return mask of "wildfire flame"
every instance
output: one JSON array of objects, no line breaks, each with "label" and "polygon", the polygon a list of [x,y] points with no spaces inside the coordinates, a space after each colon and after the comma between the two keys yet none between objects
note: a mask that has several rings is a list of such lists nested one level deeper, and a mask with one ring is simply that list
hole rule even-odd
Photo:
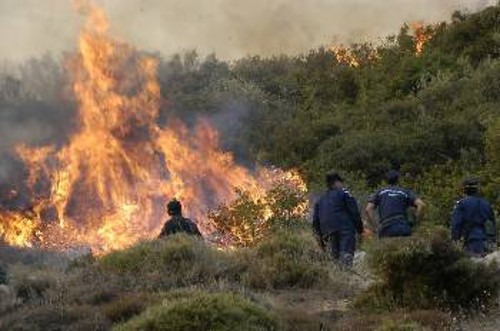
[{"label": "wildfire flame", "polygon": [[426,45],[432,37],[432,35],[426,28],[423,23],[424,22],[414,22],[411,24],[411,28],[413,32],[415,43],[415,53],[418,57],[419,56],[421,55]]},{"label": "wildfire flame", "polygon": [[108,36],[108,21],[102,9],[88,3],[80,3],[80,10],[84,8],[87,20],[80,34],[77,54],[71,59],[69,67],[73,76],[73,91],[79,105],[78,120],[79,128],[62,147],[51,146],[40,148],[18,147],[16,151],[28,169],[27,184],[33,195],[32,208],[29,212],[0,211],[0,237],[10,245],[33,246],[58,249],[81,245],[89,246],[97,254],[126,247],[140,240],[156,236],[166,218],[165,203],[174,196],[182,200],[186,214],[196,220],[203,234],[210,234],[213,229],[206,216],[207,208],[234,199],[237,187],[243,189],[256,199],[261,199],[277,179],[291,178],[305,190],[303,183],[298,175],[274,169],[261,168],[253,172],[235,163],[232,155],[220,150],[218,132],[206,121],[200,120],[194,129],[189,129],[181,121],[171,120],[165,129],[157,124],[161,97],[159,84],[156,77],[158,60],[142,54],[129,45]]},{"label": "wildfire flame", "polygon": [[343,45],[334,45],[330,47],[330,49],[334,54],[338,63],[341,64],[345,64],[356,68],[360,66],[360,63],[358,59],[355,54],[354,54],[350,48],[342,46]]}]

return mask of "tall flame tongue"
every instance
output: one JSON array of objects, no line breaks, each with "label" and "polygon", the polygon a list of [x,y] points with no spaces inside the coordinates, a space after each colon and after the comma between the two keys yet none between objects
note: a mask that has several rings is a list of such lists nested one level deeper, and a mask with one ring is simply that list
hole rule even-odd
[{"label": "tall flame tongue", "polygon": [[131,47],[109,37],[107,19],[102,9],[86,4],[87,22],[80,36],[78,53],[71,66],[74,77],[73,89],[79,104],[79,129],[62,148],[49,147],[34,149],[21,146],[16,150],[29,169],[28,183],[35,197],[33,215],[1,214],[2,222],[0,233],[10,245],[32,246],[34,233],[40,246],[60,249],[75,245],[88,245],[97,253],[123,248],[139,240],[157,235],[166,217],[164,207],[167,200],[173,197],[182,199],[187,214],[197,220],[202,231],[207,234],[212,230],[206,218],[206,208],[235,198],[235,188],[243,188],[256,199],[263,197],[275,179],[291,175],[280,171],[261,169],[255,175],[235,163],[231,155],[218,150],[218,133],[206,122],[200,121],[193,133],[180,122],[172,120],[165,130],[156,125],[160,100],[160,87],[156,78],[157,61],[136,51]]},{"label": "tall flame tongue", "polygon": [[411,28],[413,32],[415,44],[415,53],[418,57],[419,56],[423,53],[425,47],[432,37],[432,32],[427,30],[423,23],[424,22],[414,22],[411,24]]}]

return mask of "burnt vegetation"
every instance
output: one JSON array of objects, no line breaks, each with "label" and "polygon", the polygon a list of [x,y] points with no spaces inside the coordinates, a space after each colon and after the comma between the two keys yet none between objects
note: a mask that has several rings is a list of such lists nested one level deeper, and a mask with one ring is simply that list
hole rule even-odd
[{"label": "burnt vegetation", "polygon": [[[336,269],[324,257],[302,219],[286,212],[300,198],[285,191],[274,192],[280,212],[267,230],[253,242],[241,241],[243,248],[222,251],[200,241],[183,236],[144,243],[97,258],[87,255],[71,262],[56,254],[1,248],[0,283],[8,284],[0,289],[0,330],[17,330],[209,330],[247,329],[252,330],[318,330],[321,326],[332,329],[355,330],[432,330],[453,329],[457,320],[474,312],[488,313],[494,309],[500,283],[497,266],[472,263],[443,235],[429,236],[448,224],[450,211],[459,193],[460,180],[467,174],[479,175],[484,185],[484,193],[500,213],[500,6],[495,6],[473,14],[455,13],[450,22],[426,28],[431,35],[421,54],[415,54],[415,39],[407,26],[382,45],[352,45],[359,67],[339,62],[332,50],[320,48],[298,56],[248,57],[229,63],[210,56],[202,59],[194,52],[161,59],[159,74],[164,99],[158,124],[165,126],[172,114],[193,125],[198,116],[209,118],[221,131],[223,147],[234,152],[240,162],[251,160],[284,168],[296,168],[304,175],[312,192],[319,190],[325,172],[333,168],[345,173],[359,201],[381,183],[381,174],[391,168],[400,168],[405,182],[421,194],[430,205],[415,239],[368,245],[368,260],[373,279]],[[25,173],[11,150],[19,142],[31,145],[62,144],[74,127],[75,101],[65,87],[68,79],[57,61],[49,56],[17,66],[6,66],[0,74],[0,205],[5,209],[29,209],[30,198],[23,188]],[[253,213],[260,213],[263,207],[246,199],[243,191],[240,199],[213,212],[223,226],[237,226],[251,233]],[[295,302],[306,302],[306,311]],[[345,308],[337,304],[346,301]]]}]

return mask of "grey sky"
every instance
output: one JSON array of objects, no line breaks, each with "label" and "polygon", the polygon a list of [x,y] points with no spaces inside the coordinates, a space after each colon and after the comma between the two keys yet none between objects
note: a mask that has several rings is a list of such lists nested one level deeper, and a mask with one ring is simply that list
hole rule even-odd
[{"label": "grey sky", "polygon": [[[322,44],[373,39],[395,32],[403,23],[418,20],[433,22],[448,18],[453,11],[460,8],[476,9],[490,0],[197,0],[95,0],[108,10],[114,34],[142,48],[167,54],[193,48],[203,53],[214,52],[223,58],[234,58],[250,54],[297,53]],[[56,53],[73,49],[78,31],[79,19],[72,9],[72,0],[0,0],[0,59],[20,60],[47,52]]]}]

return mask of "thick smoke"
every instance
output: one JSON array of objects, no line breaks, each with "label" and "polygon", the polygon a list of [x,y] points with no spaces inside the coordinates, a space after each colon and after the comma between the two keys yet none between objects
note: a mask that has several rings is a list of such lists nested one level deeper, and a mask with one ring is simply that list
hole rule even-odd
[{"label": "thick smoke", "polygon": [[[432,22],[447,19],[452,11],[459,9],[475,10],[496,0],[274,0],[119,0],[95,0],[105,7],[111,18],[111,24],[118,35],[142,48],[167,54],[189,49],[196,49],[201,53],[214,53],[223,58],[235,58],[252,54],[268,55],[278,53],[293,53],[302,52],[319,45],[335,42],[365,41],[396,32],[403,23],[418,20]],[[73,49],[78,27],[78,19],[72,8],[71,0],[0,0],[0,44],[10,46],[1,48],[0,58],[19,59],[38,55],[44,52],[56,52]]]},{"label": "thick smoke", "polygon": [[[23,165],[15,156],[15,147],[22,144],[31,146],[52,145],[56,146],[65,141],[69,133],[74,126],[74,116],[76,108],[68,89],[67,79],[58,61],[49,56],[45,56],[36,60],[32,59],[19,66],[6,64],[0,69],[0,206],[7,201],[12,202],[12,189],[21,190],[24,173]],[[22,205],[24,201],[17,201]]]}]

